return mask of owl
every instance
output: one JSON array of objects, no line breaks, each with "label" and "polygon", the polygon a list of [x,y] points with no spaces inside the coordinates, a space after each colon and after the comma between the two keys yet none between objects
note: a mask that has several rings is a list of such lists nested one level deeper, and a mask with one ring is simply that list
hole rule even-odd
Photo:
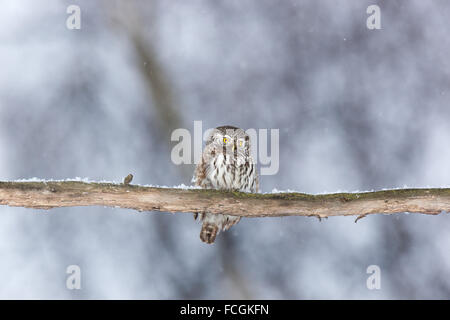
[{"label": "owl", "polygon": [[[222,126],[214,129],[209,136],[200,161],[196,167],[193,180],[197,186],[208,189],[229,190],[248,192],[258,192],[258,178],[256,170],[256,165],[250,154],[250,140],[248,135],[242,129],[232,126]],[[200,219],[202,223],[200,238],[203,242],[210,244],[214,242],[217,235],[221,230],[227,230],[232,226],[239,222],[240,217],[236,216],[221,214],[206,213],[200,213]],[[199,214],[194,214],[196,220]]]}]

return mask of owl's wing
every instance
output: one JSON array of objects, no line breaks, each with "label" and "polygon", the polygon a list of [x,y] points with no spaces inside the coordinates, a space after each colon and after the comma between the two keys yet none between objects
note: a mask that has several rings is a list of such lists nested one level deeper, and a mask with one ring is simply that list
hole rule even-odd
[{"label": "owl's wing", "polygon": [[200,186],[204,188],[208,188],[210,184],[210,182],[208,178],[211,168],[211,167],[208,161],[205,161],[204,157],[202,157],[200,161],[197,165],[194,174],[194,176],[192,180],[195,184],[195,185]]},{"label": "owl's wing", "polygon": [[256,164],[255,166],[255,187],[253,191],[254,193],[258,193],[259,191],[259,177],[257,173],[256,172]]},{"label": "owl's wing", "polygon": [[254,193],[258,193],[259,191],[259,178],[257,170],[257,166],[256,163],[250,155],[249,160],[250,164],[251,164],[252,168],[251,170],[253,174],[252,177],[249,178],[253,180],[251,192]]}]

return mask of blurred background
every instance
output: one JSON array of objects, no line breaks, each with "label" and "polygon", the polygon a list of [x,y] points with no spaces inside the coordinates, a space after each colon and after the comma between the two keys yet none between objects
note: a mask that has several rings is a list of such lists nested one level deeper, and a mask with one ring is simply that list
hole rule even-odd
[{"label": "blurred background", "polygon": [[[261,192],[290,189],[308,193],[374,190],[395,187],[450,187],[450,35],[450,1],[400,0],[396,1],[334,0],[124,1],[0,0],[0,181],[33,178],[49,179],[86,178],[120,182],[129,172],[134,174],[133,184],[171,185],[190,184],[194,166],[173,164],[169,155],[175,143],[169,139],[175,128],[193,129],[194,120],[202,120],[204,129],[227,124],[248,128],[280,129],[280,166],[277,175],[261,176]],[[319,221],[315,218],[299,217],[244,219],[230,231],[220,234],[214,246],[204,245],[199,239],[200,225],[188,214],[173,214],[95,207],[62,208],[45,211],[1,206],[0,211],[0,298],[85,299],[239,299],[243,298],[266,299],[380,299],[450,298],[450,219],[448,215],[431,216],[416,214],[372,215],[354,223],[354,217],[337,217]],[[66,267],[75,264],[81,267],[81,290],[66,289]],[[366,8],[373,3],[381,7],[381,30],[368,30]],[[81,8],[81,30],[68,30],[66,7],[74,4]],[[381,290],[367,290],[367,266],[378,265],[381,270]]]}]

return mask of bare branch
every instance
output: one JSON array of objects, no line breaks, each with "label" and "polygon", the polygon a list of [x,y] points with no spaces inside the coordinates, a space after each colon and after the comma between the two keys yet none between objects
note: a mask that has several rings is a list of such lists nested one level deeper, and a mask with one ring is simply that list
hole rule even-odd
[{"label": "bare branch", "polygon": [[403,212],[412,212],[435,215],[445,211],[450,211],[450,189],[397,189],[372,192],[313,195],[297,193],[255,194],[211,190],[147,187],[127,184],[99,183],[91,183],[76,181],[65,181],[37,182],[0,182],[0,205],[4,205],[40,209],[48,209],[60,207],[87,206],[104,206],[126,208],[142,211],[187,212],[206,212],[219,213],[249,217],[306,216],[324,217],[356,215],[361,218],[369,214],[378,213],[389,214]]}]

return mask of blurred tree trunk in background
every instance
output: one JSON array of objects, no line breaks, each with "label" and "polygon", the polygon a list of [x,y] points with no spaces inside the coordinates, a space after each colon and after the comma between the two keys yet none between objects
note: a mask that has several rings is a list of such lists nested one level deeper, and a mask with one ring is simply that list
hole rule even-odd
[{"label": "blurred tree trunk in background", "polygon": [[[173,131],[178,128],[185,128],[181,114],[182,106],[178,102],[184,99],[177,99],[173,85],[158,58],[158,49],[151,37],[144,35],[142,27],[143,13],[137,9],[135,1],[119,1],[117,7],[110,11],[110,16],[114,15],[113,19],[115,26],[125,32],[130,40],[136,55],[136,69],[142,73],[142,77],[152,98],[148,105],[156,111],[160,137],[161,147],[170,149],[170,138]],[[219,241],[223,241],[223,245],[217,246],[212,250],[219,250],[226,279],[231,279],[233,297],[238,296],[252,298],[246,286],[246,280],[240,275],[240,271],[236,266],[235,256],[236,246],[229,233],[224,233]],[[176,290],[183,299],[205,298],[205,288],[209,285],[202,276],[203,272],[200,268],[195,276],[191,276],[189,279],[183,278],[183,282],[189,281],[188,287],[181,285],[181,281],[175,281]],[[158,233],[165,250],[173,253],[176,247],[174,230],[169,220],[164,217],[158,217],[154,220],[158,224],[155,229]],[[145,26],[150,25],[153,34],[158,33],[158,7],[156,2],[148,1],[145,7],[145,13],[151,17]],[[179,166],[181,181],[191,180],[195,166],[188,165]],[[177,254],[173,254],[173,258],[179,267],[179,276],[183,275],[184,261],[180,260]],[[150,127],[155,119],[149,120]]]}]

